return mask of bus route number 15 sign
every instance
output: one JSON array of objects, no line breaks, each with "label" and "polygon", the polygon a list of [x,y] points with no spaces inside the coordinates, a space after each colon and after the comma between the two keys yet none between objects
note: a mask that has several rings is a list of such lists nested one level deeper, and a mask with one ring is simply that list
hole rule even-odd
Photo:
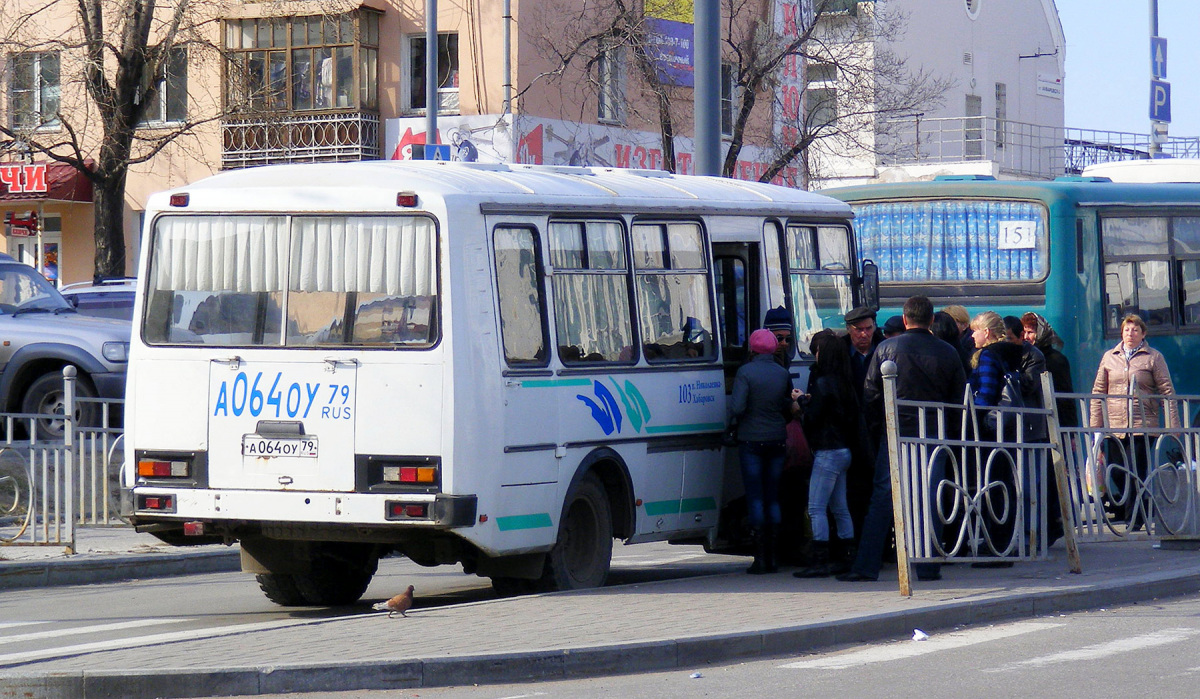
[{"label": "bus route number 15 sign", "polygon": [[1036,221],[1007,221],[999,223],[999,239],[998,250],[1011,250],[1032,249],[1036,247]]}]

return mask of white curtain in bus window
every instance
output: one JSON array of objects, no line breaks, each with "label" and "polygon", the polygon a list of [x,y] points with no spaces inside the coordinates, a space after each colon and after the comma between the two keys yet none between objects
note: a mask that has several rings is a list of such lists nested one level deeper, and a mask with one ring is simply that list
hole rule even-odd
[{"label": "white curtain in bus window", "polygon": [[585,222],[555,222],[550,224],[551,261],[558,351],[563,363],[631,361],[635,359],[633,346],[623,228],[616,222],[589,221]]},{"label": "white curtain in bus window", "polygon": [[436,252],[433,220],[425,217],[331,216],[323,217],[296,217],[293,222],[286,345],[352,344],[357,345],[427,345],[433,342],[436,330],[434,319],[436,311]]},{"label": "white curtain in bus window", "polygon": [[199,343],[238,346],[277,342],[281,321],[282,297],[287,271],[287,222],[284,216],[163,216],[156,221],[150,266],[151,283],[144,329],[148,342]]},{"label": "white curtain in bus window", "polygon": [[700,227],[693,223],[670,223],[666,224],[637,224],[632,229],[638,307],[644,354],[650,363],[694,359],[710,359],[715,357],[708,275]]},{"label": "white curtain in bus window", "polygon": [[1045,209],[1038,203],[1013,201],[935,200],[926,201],[853,204],[860,256],[877,262],[881,282],[1040,281],[1048,273],[1048,240]]},{"label": "white curtain in bus window", "polygon": [[813,335],[826,327],[835,328],[842,327],[844,314],[851,309],[853,297],[850,280],[849,233],[847,228],[839,226],[810,226],[788,225],[786,237],[787,252],[797,348],[802,350],[807,347]]},{"label": "white curtain in bus window", "polygon": [[494,235],[495,267],[500,310],[501,328],[506,360],[509,365],[544,365],[547,359],[543,318],[544,312],[535,234],[530,229],[497,228]]},{"label": "white curtain in bus window", "polygon": [[1175,325],[1171,317],[1169,221],[1167,217],[1135,217],[1106,217],[1101,219],[1101,231],[1105,269],[1105,285],[1107,300],[1107,326],[1112,331],[1117,331],[1124,315],[1137,312],[1150,327]]}]

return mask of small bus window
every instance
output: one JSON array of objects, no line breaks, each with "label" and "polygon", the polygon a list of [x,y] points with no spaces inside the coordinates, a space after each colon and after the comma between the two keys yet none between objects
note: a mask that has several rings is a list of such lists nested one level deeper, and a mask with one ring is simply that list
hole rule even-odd
[{"label": "small bus window", "polygon": [[[841,328],[843,315],[851,309],[853,299],[849,259],[849,229],[843,226],[819,227],[789,224],[785,238],[788,247],[787,254],[795,326],[796,348],[801,351],[807,348],[814,334],[825,328]],[[819,242],[821,248],[814,250],[813,246]],[[819,269],[817,262],[822,261]]]},{"label": "small bus window", "polygon": [[636,288],[644,354],[650,363],[691,359],[711,359],[716,356],[709,291],[709,275],[703,249],[703,237],[699,225],[691,223],[648,224],[639,222],[632,230],[637,280]]},{"label": "small bus window", "polygon": [[506,360],[510,366],[543,366],[547,363],[546,342],[543,319],[545,310],[540,280],[542,275],[535,235],[532,230],[520,228],[497,228],[494,237],[496,276],[500,309],[501,328]]},{"label": "small bus window", "polygon": [[619,223],[603,221],[551,222],[550,227],[550,247],[557,340],[560,359],[566,364],[601,362],[631,362],[636,360],[631,321],[623,229]]}]

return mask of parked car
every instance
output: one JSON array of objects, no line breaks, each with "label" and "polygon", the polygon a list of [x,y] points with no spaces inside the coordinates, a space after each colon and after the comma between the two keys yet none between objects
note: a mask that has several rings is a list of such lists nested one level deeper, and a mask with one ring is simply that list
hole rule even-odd
[{"label": "parked car", "polygon": [[[81,315],[36,269],[0,253],[0,346],[0,411],[63,415],[65,398],[62,371],[65,365],[74,365],[78,370],[77,393],[79,397],[123,398],[132,325],[130,321]],[[48,418],[36,420],[36,434],[41,439],[61,439],[65,423],[60,419]],[[97,404],[77,404],[74,416],[85,424],[94,422],[98,409]]]},{"label": "parked car", "polygon": [[136,278],[111,278],[93,282],[85,282],[66,285],[59,290],[65,299],[74,306],[79,313],[84,315],[131,320],[136,288]]}]

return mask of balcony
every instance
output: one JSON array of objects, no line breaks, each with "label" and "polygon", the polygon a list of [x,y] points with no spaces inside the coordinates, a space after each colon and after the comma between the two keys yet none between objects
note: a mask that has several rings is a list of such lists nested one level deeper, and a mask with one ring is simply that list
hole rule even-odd
[{"label": "balcony", "polygon": [[[1079,175],[1087,165],[1120,160],[1149,158],[1149,138],[1147,134],[1053,127],[985,117],[922,118],[915,116],[881,123],[878,135],[878,165],[886,166],[987,161],[996,163],[1002,175],[1021,178],[1050,179],[1063,175]],[[1172,157],[1200,157],[1200,139],[1172,137],[1162,147],[1163,154]]]},{"label": "balcony", "polygon": [[316,113],[264,114],[251,117],[222,120],[222,169],[236,169],[268,164],[287,163],[372,160],[381,158],[380,121],[378,114],[360,112],[354,113]]}]

